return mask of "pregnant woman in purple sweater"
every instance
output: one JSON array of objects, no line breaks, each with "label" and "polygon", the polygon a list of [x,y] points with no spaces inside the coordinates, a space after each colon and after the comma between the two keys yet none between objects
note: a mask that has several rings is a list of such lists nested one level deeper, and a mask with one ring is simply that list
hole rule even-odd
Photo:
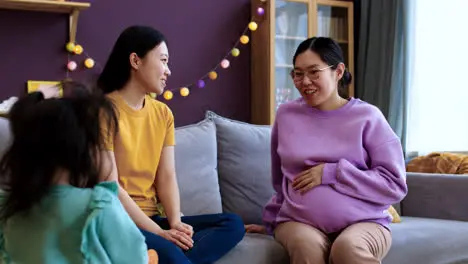
[{"label": "pregnant woman in purple sweater", "polygon": [[338,44],[330,38],[316,37],[304,41],[299,46],[293,58],[294,68],[291,75],[295,85],[302,95],[300,99],[283,104],[278,110],[272,132],[272,180],[276,194],[265,207],[264,216],[265,227],[252,225],[246,226],[247,232],[263,232],[273,234],[289,253],[292,264],[322,264],[330,262],[336,264],[379,264],[391,247],[391,233],[388,226],[392,219],[387,210],[389,206],[402,200],[407,192],[404,158],[400,141],[387,122],[380,110],[374,106],[358,99],[341,97],[338,91],[347,87],[351,80],[351,74],[344,68],[342,51]]}]

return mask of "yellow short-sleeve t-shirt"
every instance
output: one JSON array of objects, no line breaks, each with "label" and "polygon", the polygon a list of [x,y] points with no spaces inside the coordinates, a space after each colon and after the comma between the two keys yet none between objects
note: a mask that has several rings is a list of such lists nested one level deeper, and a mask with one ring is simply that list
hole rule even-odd
[{"label": "yellow short-sleeve t-shirt", "polygon": [[113,151],[115,156],[120,184],[128,193],[137,204],[147,215],[151,216],[158,213],[157,198],[155,184],[156,173],[158,168],[162,151],[165,146],[175,146],[174,116],[168,106],[146,95],[144,107],[139,110],[135,110],[128,105],[121,96],[117,90],[107,95],[116,107],[119,122],[118,133],[110,138],[105,138],[105,149]]}]

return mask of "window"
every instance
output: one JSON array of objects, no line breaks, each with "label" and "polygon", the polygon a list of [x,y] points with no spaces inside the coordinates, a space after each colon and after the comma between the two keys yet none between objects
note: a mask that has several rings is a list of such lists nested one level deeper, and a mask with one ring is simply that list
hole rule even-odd
[{"label": "window", "polygon": [[413,64],[408,95],[407,143],[406,148],[408,152],[428,153],[434,151],[468,151],[468,15],[468,0],[415,0],[413,21],[414,31],[412,42],[412,55]]}]

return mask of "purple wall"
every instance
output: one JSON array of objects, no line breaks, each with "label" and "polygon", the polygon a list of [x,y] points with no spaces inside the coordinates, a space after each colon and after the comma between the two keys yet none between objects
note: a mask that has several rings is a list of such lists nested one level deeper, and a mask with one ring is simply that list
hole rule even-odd
[{"label": "purple wall", "polygon": [[[133,24],[148,24],[160,30],[168,37],[172,75],[167,85],[171,89],[195,82],[219,62],[237,40],[249,21],[250,15],[250,0],[205,0],[201,1],[185,0],[166,1],[144,0],[135,1],[127,0],[105,1],[92,1],[91,8],[81,13],[78,27],[77,42],[81,44],[86,52],[98,62],[104,64],[108,54],[119,33],[126,27]],[[64,47],[67,41],[68,16],[46,13],[0,10],[0,100],[24,93],[27,80],[59,80],[65,77],[65,68],[67,57]],[[167,102],[174,112],[177,126],[193,123],[202,119],[206,110],[212,110],[222,115],[244,121],[250,121],[250,49],[248,44],[241,48],[241,55],[232,61],[229,69],[220,71],[218,80],[208,83],[206,88],[193,90],[188,97],[182,98],[177,93],[171,101]],[[97,67],[90,70],[78,70],[70,76],[77,80],[88,80],[96,75],[99,71]],[[82,65],[85,56],[76,57],[77,64]]]}]

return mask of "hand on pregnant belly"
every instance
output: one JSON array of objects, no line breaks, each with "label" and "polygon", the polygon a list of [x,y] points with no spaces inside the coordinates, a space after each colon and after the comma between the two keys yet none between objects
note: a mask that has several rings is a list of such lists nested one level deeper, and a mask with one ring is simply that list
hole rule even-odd
[{"label": "hand on pregnant belly", "polygon": [[320,164],[305,170],[297,175],[296,176],[293,181],[292,184],[293,189],[303,194],[308,191],[315,187],[320,185],[322,182],[322,177],[324,164]]},{"label": "hand on pregnant belly", "polygon": [[280,216],[280,221],[296,221],[309,224],[325,232],[334,232],[340,230],[355,221],[358,220],[364,207],[362,202],[338,192],[328,185],[319,185],[304,193],[301,193],[293,189],[292,183],[288,188],[283,206],[282,205]]}]

